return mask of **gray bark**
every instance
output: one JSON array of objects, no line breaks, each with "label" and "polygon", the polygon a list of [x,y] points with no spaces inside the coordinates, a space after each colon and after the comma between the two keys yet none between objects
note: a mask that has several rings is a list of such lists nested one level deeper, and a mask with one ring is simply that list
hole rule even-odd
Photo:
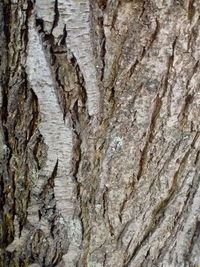
[{"label": "gray bark", "polygon": [[200,42],[200,4],[198,0],[175,1],[171,0],[89,0],[3,0],[0,4],[0,87],[1,91],[0,106],[1,114],[0,139],[0,266],[37,266],[140,267],[197,267],[200,263],[200,127],[199,123],[200,111],[200,80],[199,76]]}]

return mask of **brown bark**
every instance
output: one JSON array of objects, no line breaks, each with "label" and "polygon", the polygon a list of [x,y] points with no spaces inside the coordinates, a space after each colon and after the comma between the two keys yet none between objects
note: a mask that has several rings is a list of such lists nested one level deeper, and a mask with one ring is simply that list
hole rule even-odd
[{"label": "brown bark", "polygon": [[200,263],[200,182],[199,177],[200,159],[199,155],[200,133],[199,119],[200,115],[199,65],[200,53],[200,4],[198,0],[171,1],[139,0],[132,1],[118,0],[97,1],[81,0],[4,0],[0,4],[0,52],[1,125],[0,136],[0,223],[0,266],[70,266],[107,267],[172,266],[197,267]]}]

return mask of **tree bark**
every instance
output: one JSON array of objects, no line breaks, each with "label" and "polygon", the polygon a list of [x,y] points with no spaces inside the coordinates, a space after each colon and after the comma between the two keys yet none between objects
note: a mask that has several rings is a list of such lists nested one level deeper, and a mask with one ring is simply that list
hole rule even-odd
[{"label": "tree bark", "polygon": [[200,123],[200,80],[199,76],[200,42],[200,4],[198,0],[185,0],[181,1],[167,0],[38,0],[2,0],[0,4],[0,82],[1,95],[0,102],[1,114],[0,137],[0,223],[0,266],[17,266],[116,267],[197,267],[200,263]]}]

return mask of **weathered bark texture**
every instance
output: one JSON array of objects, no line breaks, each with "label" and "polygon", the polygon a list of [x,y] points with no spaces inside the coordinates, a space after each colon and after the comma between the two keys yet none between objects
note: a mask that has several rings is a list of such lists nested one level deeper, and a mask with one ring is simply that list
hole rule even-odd
[{"label": "weathered bark texture", "polygon": [[117,267],[197,267],[200,263],[200,87],[200,0],[6,0],[0,0],[0,87],[1,91],[0,160],[0,267],[18,266]]}]

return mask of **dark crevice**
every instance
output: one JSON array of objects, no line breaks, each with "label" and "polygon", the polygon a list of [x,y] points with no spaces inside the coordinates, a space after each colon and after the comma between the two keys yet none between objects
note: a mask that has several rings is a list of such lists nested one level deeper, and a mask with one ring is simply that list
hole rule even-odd
[{"label": "dark crevice", "polygon": [[103,193],[103,197],[102,195],[103,201],[103,216],[105,219],[105,216],[107,208],[107,198],[108,190],[107,186],[104,192]]},{"label": "dark crevice", "polygon": [[80,87],[80,91],[79,94],[86,110],[88,120],[90,120],[90,116],[87,110],[86,101],[87,103],[87,91],[86,91],[84,78],[79,66],[77,63],[76,59],[74,56],[71,62],[75,62],[74,66],[76,70],[77,78],[77,82]]},{"label": "dark crevice", "polygon": [[104,254],[103,267],[107,266],[106,265],[107,255],[106,253]]},{"label": "dark crevice", "polygon": [[51,176],[48,180],[48,185],[52,188],[54,188],[55,177],[57,176],[57,173],[59,161],[57,160],[53,170]]},{"label": "dark crevice", "polygon": [[106,47],[106,38],[104,30],[104,21],[103,16],[102,16],[98,18],[98,23],[100,30],[100,57],[102,62],[102,66],[101,71],[100,80],[103,81],[105,68],[105,63]]},{"label": "dark crevice", "polygon": [[64,87],[59,77],[59,67],[57,67],[55,71],[55,78],[59,88],[59,94],[57,90],[56,91],[56,96],[57,94],[59,104],[63,114],[63,119],[65,122],[65,116],[66,118],[67,112],[69,107],[67,107],[65,95],[64,91]]},{"label": "dark crevice", "polygon": [[158,34],[160,29],[160,26],[158,21],[157,18],[155,19],[156,25],[155,29],[150,38],[150,40],[147,46],[147,50],[149,50],[152,46],[157,37]]},{"label": "dark crevice", "polygon": [[[3,85],[2,96],[2,101],[1,114],[1,118],[4,125],[6,124],[8,116],[8,93],[7,86],[5,86],[9,84],[7,82],[4,87]],[[5,135],[8,136],[8,134]]]},{"label": "dark crevice", "polygon": [[107,4],[107,0],[97,0],[98,4],[99,7],[102,11],[106,9]]},{"label": "dark crevice", "polygon": [[61,51],[55,51],[54,49],[53,53],[56,54],[67,54],[68,51],[67,50]]},{"label": "dark crevice", "polygon": [[172,54],[169,61],[169,69],[170,71],[173,66],[174,58],[175,51],[175,47],[177,42],[178,37],[176,36],[173,43],[172,44]]},{"label": "dark crevice", "polygon": [[66,23],[63,29],[63,35],[61,40],[60,43],[61,46],[66,46],[66,40],[67,36]]},{"label": "dark crevice", "polygon": [[197,165],[200,158],[200,151],[198,151],[196,155],[196,157],[194,163],[196,165]]},{"label": "dark crevice", "polygon": [[186,83],[186,90],[189,90],[189,86],[191,81],[193,77],[197,72],[199,65],[199,60],[197,61],[196,62],[193,68],[192,73],[192,74],[188,79]]},{"label": "dark crevice", "polygon": [[140,63],[146,55],[149,50],[150,50],[158,35],[160,28],[160,27],[157,17],[155,20],[156,25],[155,29],[152,34],[151,33],[150,39],[147,44],[147,45],[142,48],[142,52],[140,58]]},{"label": "dark crevice", "polygon": [[[19,236],[18,236],[20,239],[22,232],[23,228],[27,221],[27,217],[28,213],[27,211],[28,209],[28,205],[30,201],[30,190],[28,190],[28,196],[27,198],[25,211],[23,215],[24,216],[19,216]],[[26,171],[26,175],[28,180],[28,173],[29,169],[27,167]],[[19,200],[20,199],[15,200],[18,202]],[[24,189],[27,190],[27,189],[28,188]]]},{"label": "dark crevice", "polygon": [[182,124],[185,122],[183,121],[186,121],[188,115],[190,103],[191,105],[194,99],[194,95],[189,94],[185,97],[184,102],[184,103],[179,115],[178,116],[179,119]]},{"label": "dark crevice", "polygon": [[5,69],[5,73],[6,73],[5,77],[2,77],[2,99],[1,118],[4,126],[6,124],[8,116],[8,94],[10,71],[10,67],[8,66],[9,56],[9,50],[8,46],[10,42],[10,35],[11,35],[10,31],[12,20],[12,15],[11,4],[9,0],[8,4],[5,4],[3,10],[3,24],[5,40],[6,52],[6,60],[7,60]]},{"label": "dark crevice", "polygon": [[28,0],[27,3],[26,15],[25,24],[24,22],[25,27],[26,28],[22,29],[21,30],[22,37],[24,34],[24,39],[25,47],[25,49],[28,43],[28,20],[31,15],[32,9],[33,9],[33,5],[32,1]]},{"label": "dark crevice", "polygon": [[55,0],[54,9],[54,15],[55,13],[54,18],[53,25],[51,31],[52,34],[54,28],[58,25],[59,17],[58,1],[59,0]]},{"label": "dark crevice", "polygon": [[44,32],[44,21],[42,19],[38,18],[36,18],[36,27],[40,29],[38,31],[39,33]]},{"label": "dark crevice", "polygon": [[162,102],[159,96],[159,94],[154,101],[153,106],[154,106],[151,118],[150,125],[148,131],[148,136],[144,147],[141,153],[139,164],[139,170],[137,176],[137,181],[139,181],[142,175],[145,168],[145,163],[147,159],[147,154],[149,146],[152,143],[153,139],[153,135],[155,127],[156,120],[158,116],[159,112],[161,108]]},{"label": "dark crevice", "polygon": [[172,70],[173,66],[174,59],[175,49],[176,44],[177,40],[178,37],[176,36],[173,43],[172,44],[172,54],[168,57],[167,68],[166,74],[163,78],[161,82],[161,84],[163,87],[163,92],[161,97],[164,98],[167,91],[170,77],[170,71]]},{"label": "dark crevice", "polygon": [[52,45],[54,44],[54,36],[51,34],[45,34],[42,39],[44,43],[45,42],[49,44]]},{"label": "dark crevice", "polygon": [[[80,191],[81,189],[81,184],[78,180],[78,177],[77,177],[80,165],[82,153],[81,152],[81,146],[82,142],[81,135],[79,132],[78,127],[79,129],[78,106],[78,102],[76,101],[71,112],[71,116],[73,132],[74,133],[73,138],[73,150],[72,163],[73,161],[72,167],[73,165],[72,173],[74,180],[75,178],[76,186],[76,197],[79,202],[81,207],[82,200]],[[84,232],[84,224],[82,218],[82,210],[80,209],[78,216],[79,216],[81,225],[82,227],[82,238],[83,240]]]},{"label": "dark crevice", "polygon": [[41,168],[37,155],[38,150],[40,142],[42,142],[43,138],[42,135],[39,135],[36,140],[36,141],[35,145],[33,149],[33,153],[34,159],[37,165],[37,169],[40,170]]},{"label": "dark crevice", "polygon": [[133,193],[134,189],[134,185],[135,183],[133,182],[130,184],[131,194],[129,195],[126,194],[126,195],[122,203],[121,203],[118,216],[121,223],[122,223],[122,214],[126,204],[130,198]]},{"label": "dark crevice", "polygon": [[3,11],[4,27],[4,33],[6,40],[6,46],[7,44],[7,47],[10,42],[11,35],[10,30],[12,22],[12,14],[11,5],[11,1],[9,0],[7,4],[4,5]]},{"label": "dark crevice", "polygon": [[142,17],[146,9],[146,3],[147,5],[146,1],[143,1],[142,4],[142,9],[138,19],[141,20]]},{"label": "dark crevice", "polygon": [[32,102],[31,100],[32,108],[32,113],[33,117],[30,122],[29,125],[28,130],[29,128],[28,141],[29,141],[33,135],[38,125],[39,119],[39,107],[37,95],[35,93],[31,88],[30,91],[32,95]]},{"label": "dark crevice", "polygon": [[192,255],[192,251],[194,246],[198,240],[200,236],[200,223],[199,219],[196,219],[195,227],[193,233],[193,237],[192,235],[190,246],[188,250],[188,255],[185,257],[188,258]]},{"label": "dark crevice", "polygon": [[136,59],[136,60],[130,68],[129,71],[129,78],[131,78],[136,68],[139,63],[138,59]]},{"label": "dark crevice", "polygon": [[55,57],[56,52],[55,54],[54,51],[53,46],[50,46],[49,53],[50,51],[51,61],[50,63],[52,67],[54,65],[56,64],[56,55]]}]

